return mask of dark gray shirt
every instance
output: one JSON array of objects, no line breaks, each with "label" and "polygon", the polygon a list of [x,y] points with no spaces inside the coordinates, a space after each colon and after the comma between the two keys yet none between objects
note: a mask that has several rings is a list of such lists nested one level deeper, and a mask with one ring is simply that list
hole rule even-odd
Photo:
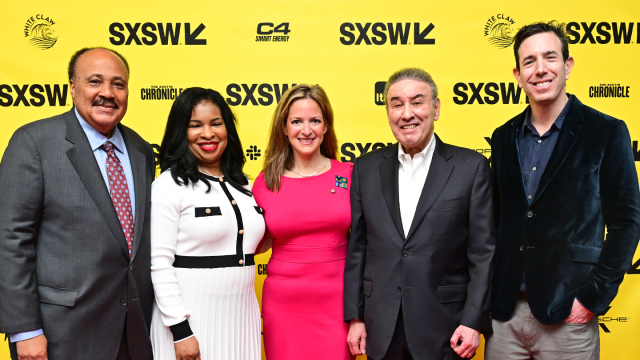
[{"label": "dark gray shirt", "polygon": [[550,129],[541,136],[536,129],[531,123],[531,109],[527,109],[525,120],[523,126],[518,133],[517,140],[520,164],[524,183],[529,204],[535,196],[541,177],[546,167],[560,132],[562,125],[571,105],[571,97]]},{"label": "dark gray shirt", "polygon": [[[565,118],[571,106],[572,100],[569,95],[569,100],[550,129],[541,136],[536,129],[531,123],[531,108],[527,109],[524,124],[519,130],[517,136],[517,142],[519,154],[520,165],[527,197],[529,204],[535,196],[540,180],[549,160],[563,124]],[[520,290],[522,292],[526,291],[524,276],[523,271],[523,279]]]}]

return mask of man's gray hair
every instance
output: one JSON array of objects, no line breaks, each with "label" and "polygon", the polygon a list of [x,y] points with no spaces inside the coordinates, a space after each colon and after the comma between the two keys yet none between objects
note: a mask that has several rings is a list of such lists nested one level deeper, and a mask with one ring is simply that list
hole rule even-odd
[{"label": "man's gray hair", "polygon": [[389,103],[387,97],[389,90],[390,86],[400,81],[409,79],[424,82],[430,85],[432,94],[432,103],[434,107],[436,104],[436,100],[438,97],[438,91],[437,86],[434,81],[430,74],[423,70],[418,68],[405,68],[397,71],[391,75],[386,83],[384,91],[384,97],[385,105],[388,111]]}]

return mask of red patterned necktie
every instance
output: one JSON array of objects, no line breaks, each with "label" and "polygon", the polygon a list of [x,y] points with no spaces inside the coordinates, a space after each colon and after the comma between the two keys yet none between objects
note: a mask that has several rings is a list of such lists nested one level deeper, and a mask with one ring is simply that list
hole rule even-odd
[{"label": "red patterned necktie", "polygon": [[133,235],[134,231],[134,221],[128,186],[125,174],[118,158],[115,153],[113,144],[108,140],[101,146],[107,153],[106,167],[110,188],[110,194],[121,225],[127,241],[129,252],[129,256],[131,256]]}]

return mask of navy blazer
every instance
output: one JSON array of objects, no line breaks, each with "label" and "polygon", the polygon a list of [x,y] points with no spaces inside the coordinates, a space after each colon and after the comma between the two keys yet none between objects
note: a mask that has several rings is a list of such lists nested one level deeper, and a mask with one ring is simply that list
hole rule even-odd
[{"label": "navy blazer", "polygon": [[535,318],[543,324],[554,324],[562,321],[570,315],[574,298],[595,314],[603,314],[615,296],[632,259],[640,237],[640,195],[635,164],[628,131],[624,122],[585,106],[571,94],[573,101],[535,195],[530,204],[527,200],[520,165],[516,136],[525,118],[525,111],[495,130],[491,140],[492,152],[492,169],[496,185],[498,234],[496,250],[492,303],[492,319],[509,320],[513,314],[524,272],[529,306]]}]

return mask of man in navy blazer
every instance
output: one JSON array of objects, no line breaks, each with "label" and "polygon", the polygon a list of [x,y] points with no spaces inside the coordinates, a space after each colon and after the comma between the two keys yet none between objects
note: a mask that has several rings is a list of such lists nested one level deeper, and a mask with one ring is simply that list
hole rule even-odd
[{"label": "man in navy blazer", "polygon": [[629,133],[624,122],[583,105],[575,96],[566,93],[566,84],[575,61],[570,55],[563,24],[551,22],[526,25],[515,35],[514,46],[516,65],[512,73],[529,98],[531,107],[496,129],[492,137],[492,166],[496,184],[498,232],[492,302],[492,324],[494,332],[486,342],[486,359],[599,359],[599,336],[597,315],[604,313],[615,296],[632,259],[640,237],[640,193]]}]

